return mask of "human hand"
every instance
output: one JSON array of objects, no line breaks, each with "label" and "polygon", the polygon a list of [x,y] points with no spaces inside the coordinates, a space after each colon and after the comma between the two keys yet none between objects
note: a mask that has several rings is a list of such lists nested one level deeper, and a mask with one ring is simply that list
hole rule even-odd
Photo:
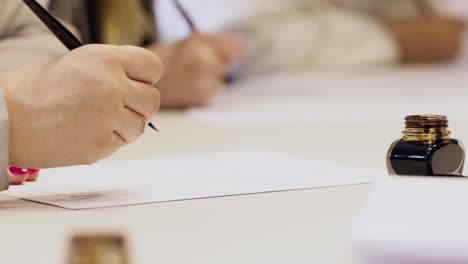
[{"label": "human hand", "polygon": [[179,42],[169,44],[157,45],[153,45],[148,48],[159,55],[164,65],[164,73],[157,85],[161,95],[161,106],[166,107],[176,107],[199,106],[206,104],[209,100],[223,85],[224,79],[230,65],[238,59],[244,54],[246,47],[245,42],[240,39],[230,35],[222,34],[197,34],[193,35],[189,38]]},{"label": "human hand", "polygon": [[35,169],[23,169],[15,167],[9,167],[8,169],[8,173],[10,184],[14,185],[18,185],[22,184],[27,181],[34,181],[38,178],[39,174],[39,170]]},{"label": "human hand", "polygon": [[0,86],[3,90],[9,114],[10,124],[9,161],[12,166],[24,168],[45,168],[93,163],[111,154],[121,147],[133,141],[142,134],[148,122],[158,110],[160,97],[158,90],[150,86],[162,75],[161,63],[157,56],[147,50],[131,46],[89,45],[77,49],[45,63],[20,69],[0,75]]},{"label": "human hand", "polygon": [[455,56],[460,49],[461,41],[461,34],[465,24],[460,20],[442,16],[433,15],[424,17],[403,19],[386,20],[384,23],[390,31],[400,46],[402,60],[407,61],[425,62],[426,61],[437,61],[451,58]]}]

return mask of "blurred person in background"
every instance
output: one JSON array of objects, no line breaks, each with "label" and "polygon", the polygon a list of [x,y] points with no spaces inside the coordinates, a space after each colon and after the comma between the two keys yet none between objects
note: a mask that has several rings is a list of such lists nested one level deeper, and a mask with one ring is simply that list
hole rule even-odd
[{"label": "blurred person in background", "polygon": [[[79,31],[84,43],[128,44],[145,47],[159,54],[165,67],[165,72],[158,86],[162,96],[162,107],[187,107],[204,105],[223,85],[223,79],[230,65],[242,58],[236,70],[237,77],[246,77],[265,72],[280,70],[326,68],[352,68],[394,64],[400,62],[420,62],[441,61],[454,57],[460,49],[460,33],[464,26],[459,20],[436,14],[437,10],[429,0],[297,0],[290,3],[288,9],[283,6],[267,5],[245,19],[240,20],[227,27],[232,34],[194,34],[183,40],[170,43],[160,43],[155,24],[153,0],[71,0],[67,1],[51,0],[49,6],[51,11],[59,17],[71,24],[72,31]],[[10,45],[14,52],[16,46],[27,45],[31,50],[31,43],[18,33],[15,44]],[[240,34],[249,40],[249,47],[247,55],[243,57],[246,48],[245,42],[233,35]],[[57,41],[50,41],[53,45],[41,48],[41,44],[34,48],[43,51],[57,45]]]},{"label": "blurred person in background", "polygon": [[158,44],[158,37],[156,29],[154,13],[154,0],[149,0],[52,0],[49,7],[52,12],[60,18],[68,22],[81,33],[81,37],[84,43],[98,43],[122,45],[132,45],[144,47],[158,54],[164,64],[164,73],[158,85],[161,95],[161,107],[179,107],[200,106],[206,104],[209,100],[223,85],[224,79],[230,65],[238,60],[244,53],[246,47],[244,41],[230,34],[212,34],[196,33],[181,41],[163,44]]},{"label": "blurred person in background", "polygon": [[270,71],[313,69],[322,68],[349,68],[370,67],[410,62],[424,63],[445,61],[454,58],[460,50],[462,32],[465,24],[458,19],[439,14],[434,4],[427,0],[301,0],[296,4],[288,8],[275,8],[275,6],[268,6],[253,16],[228,26],[228,30],[237,34],[244,34],[249,40],[249,49],[247,57],[238,68],[238,77],[246,77]]}]

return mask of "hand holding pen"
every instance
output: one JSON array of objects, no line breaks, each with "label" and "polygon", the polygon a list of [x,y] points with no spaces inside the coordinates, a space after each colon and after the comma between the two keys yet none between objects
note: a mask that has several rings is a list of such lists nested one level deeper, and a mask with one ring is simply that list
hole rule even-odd
[{"label": "hand holding pen", "polygon": [[[143,132],[147,121],[154,117],[159,108],[160,98],[159,91],[151,86],[160,78],[162,71],[161,61],[155,54],[145,49],[131,46],[96,45],[79,47],[70,52],[40,64],[19,68],[14,71],[0,74],[0,85],[8,108],[10,137],[9,138],[9,175],[11,184],[18,184],[37,179],[38,169],[21,169],[25,168],[47,168],[90,164],[108,156],[121,147],[135,141]],[[77,39],[69,39],[70,44]]]},{"label": "hand holding pen", "polygon": [[[31,10],[44,24],[69,50],[73,50],[77,48],[84,46],[77,38],[51,14],[36,1],[34,0],[22,0]],[[156,131],[158,131],[151,122],[147,125]],[[152,81],[151,86],[152,86],[156,83]]]},{"label": "hand holding pen", "polygon": [[147,121],[156,115],[159,107],[160,95],[157,89],[152,88],[149,84],[157,80],[162,75],[162,66],[158,57],[148,50],[131,46],[94,45],[83,46],[61,56],[42,63],[22,68],[0,75],[0,83],[8,109],[10,134],[9,145],[9,165],[20,168],[47,168],[91,164],[112,154],[121,147],[133,142],[143,133]]}]

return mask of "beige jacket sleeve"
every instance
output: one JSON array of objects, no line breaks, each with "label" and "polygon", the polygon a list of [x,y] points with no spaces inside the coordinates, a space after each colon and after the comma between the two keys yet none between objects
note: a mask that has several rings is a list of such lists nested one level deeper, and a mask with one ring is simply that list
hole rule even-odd
[{"label": "beige jacket sleeve", "polygon": [[327,0],[309,0],[285,10],[271,10],[270,12],[243,21],[238,25],[230,27],[232,31],[244,35],[250,41],[247,55],[236,70],[236,77],[244,78],[267,72],[279,71],[343,68],[371,67],[396,63],[399,57],[399,51],[398,46],[394,39],[374,17],[367,15],[335,5]]},{"label": "beige jacket sleeve", "polygon": [[28,8],[21,0],[2,0],[0,11],[0,72],[4,72],[23,65],[31,64],[65,53],[66,49],[48,30],[42,23]]},{"label": "beige jacket sleeve", "polygon": [[7,172],[9,153],[9,127],[8,112],[3,95],[1,87],[0,89],[0,191],[8,189],[9,181]]},{"label": "beige jacket sleeve", "polygon": [[369,67],[393,64],[399,62],[400,52],[398,44],[390,33],[380,22],[380,17],[415,16],[430,8],[428,1],[422,0],[303,0],[298,4],[286,8],[271,6],[255,16],[244,18],[235,25],[230,25],[228,30],[243,35],[250,41],[247,55],[236,70],[237,77],[242,78],[252,76],[266,72],[286,70],[304,70],[322,68],[346,68]]}]

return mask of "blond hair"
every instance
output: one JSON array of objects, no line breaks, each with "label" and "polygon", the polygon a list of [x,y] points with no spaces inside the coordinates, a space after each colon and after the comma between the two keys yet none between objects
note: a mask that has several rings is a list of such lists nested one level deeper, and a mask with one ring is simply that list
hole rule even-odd
[{"label": "blond hair", "polygon": [[101,0],[100,8],[100,38],[103,43],[119,45],[141,45],[146,36],[150,35],[155,23],[152,17],[145,10],[140,0]]}]

